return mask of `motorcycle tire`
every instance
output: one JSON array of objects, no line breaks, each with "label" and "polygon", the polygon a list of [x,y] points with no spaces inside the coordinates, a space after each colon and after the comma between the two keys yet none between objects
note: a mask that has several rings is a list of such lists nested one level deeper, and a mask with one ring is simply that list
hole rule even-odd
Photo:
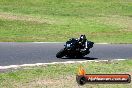
[{"label": "motorcycle tire", "polygon": [[62,49],[56,54],[57,59],[58,58],[62,58],[64,55],[64,51],[66,50]]}]

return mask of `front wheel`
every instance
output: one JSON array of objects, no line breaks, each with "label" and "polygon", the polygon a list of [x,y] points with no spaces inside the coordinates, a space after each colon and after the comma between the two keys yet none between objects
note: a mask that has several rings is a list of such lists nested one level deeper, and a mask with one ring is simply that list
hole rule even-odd
[{"label": "front wheel", "polygon": [[64,55],[64,51],[66,50],[62,49],[56,54],[57,59],[58,58],[62,58]]}]

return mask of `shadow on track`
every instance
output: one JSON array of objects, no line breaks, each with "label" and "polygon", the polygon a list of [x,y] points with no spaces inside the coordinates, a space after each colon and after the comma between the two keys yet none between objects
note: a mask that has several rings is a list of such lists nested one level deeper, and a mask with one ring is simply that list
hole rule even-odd
[{"label": "shadow on track", "polygon": [[81,59],[90,60],[94,60],[99,58],[91,57],[87,57],[75,58],[64,57],[59,59]]}]

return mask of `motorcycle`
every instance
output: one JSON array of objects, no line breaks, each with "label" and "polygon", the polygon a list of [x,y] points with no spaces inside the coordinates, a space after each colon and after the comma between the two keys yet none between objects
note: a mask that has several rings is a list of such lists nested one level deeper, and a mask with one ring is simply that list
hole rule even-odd
[{"label": "motorcycle", "polygon": [[93,47],[94,42],[88,41],[87,42],[87,49],[83,49],[82,47],[83,45],[78,43],[80,42],[76,39],[74,38],[70,38],[72,39],[69,39],[69,42],[68,40],[64,46],[65,46],[65,47],[59,51],[56,55],[57,58],[61,58],[65,56],[65,57],[72,58],[81,58],[90,53],[89,49]]}]

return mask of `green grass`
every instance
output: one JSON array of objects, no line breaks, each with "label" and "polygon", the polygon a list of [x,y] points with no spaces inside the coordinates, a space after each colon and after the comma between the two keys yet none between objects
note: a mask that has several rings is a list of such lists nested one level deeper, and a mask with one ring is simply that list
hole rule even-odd
[{"label": "green grass", "polygon": [[87,74],[107,74],[122,73],[126,73],[132,75],[132,60],[126,60],[124,61],[115,61],[97,62],[90,62],[79,64],[80,63],[70,64],[62,64],[52,65],[33,67],[27,67],[19,68],[18,70],[12,69],[10,69],[3,73],[0,73],[0,87],[3,88],[39,88],[88,88],[86,87],[95,88],[118,88],[131,88],[132,84],[132,83],[128,84],[87,84],[81,87],[79,87],[77,83],[76,82],[76,75],[78,72],[78,68],[81,64],[85,70]]},{"label": "green grass", "polygon": [[84,34],[92,41],[97,42],[119,43],[132,43],[132,39],[131,41],[132,35],[132,9],[132,1],[130,0],[20,0],[0,0],[0,41],[7,42],[21,42],[42,41],[65,41],[69,38],[74,37],[79,37],[79,35]]}]

